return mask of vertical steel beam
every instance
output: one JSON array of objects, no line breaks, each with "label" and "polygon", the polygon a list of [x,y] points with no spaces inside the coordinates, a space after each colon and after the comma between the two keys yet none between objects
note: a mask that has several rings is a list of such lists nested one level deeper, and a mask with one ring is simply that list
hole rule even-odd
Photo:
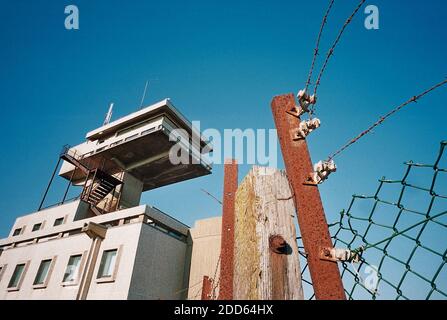
[{"label": "vertical steel beam", "polygon": [[346,299],[337,263],[320,259],[320,248],[325,247],[332,248],[332,243],[318,187],[305,184],[308,175],[313,171],[313,167],[306,140],[293,141],[294,132],[300,123],[300,119],[286,112],[293,109],[296,103],[294,94],[290,94],[274,97],[271,106],[288,177],[293,189],[297,212],[297,217],[306,254],[316,299],[342,300]]},{"label": "vertical steel beam", "polygon": [[226,159],[224,167],[224,176],[223,205],[222,226],[221,249],[220,283],[219,294],[219,300],[233,300],[234,257],[234,233],[235,211],[235,197],[238,185],[238,166],[236,160],[232,159]]},{"label": "vertical steel beam", "polygon": [[212,280],[208,276],[204,276],[203,278],[202,289],[201,300],[211,300],[212,290]]},{"label": "vertical steel beam", "polygon": [[65,192],[62,200],[62,204],[64,204],[66,199],[74,177],[77,169],[77,168],[76,166],[72,173],[69,181]]},{"label": "vertical steel beam", "polygon": [[58,161],[55,167],[49,182],[43,196],[37,211],[41,211],[42,208],[44,204],[50,188],[51,186],[58,169],[61,162],[61,158],[59,157]]}]

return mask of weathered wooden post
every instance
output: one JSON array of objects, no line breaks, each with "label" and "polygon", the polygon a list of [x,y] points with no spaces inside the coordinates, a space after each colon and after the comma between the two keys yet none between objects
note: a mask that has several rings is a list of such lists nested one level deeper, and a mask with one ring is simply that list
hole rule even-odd
[{"label": "weathered wooden post", "polygon": [[234,299],[286,300],[303,299],[303,294],[295,227],[294,223],[295,207],[292,192],[285,172],[272,168],[259,167],[255,166],[244,179],[238,188],[235,201],[235,231],[234,270],[233,295]]}]

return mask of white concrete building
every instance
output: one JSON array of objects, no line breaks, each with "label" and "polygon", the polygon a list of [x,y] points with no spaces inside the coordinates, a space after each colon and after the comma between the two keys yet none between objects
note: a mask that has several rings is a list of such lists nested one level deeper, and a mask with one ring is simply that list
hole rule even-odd
[{"label": "white concrete building", "polygon": [[[0,257],[0,299],[183,299],[188,292],[176,292],[188,286],[188,268],[191,244],[188,238],[188,227],[156,209],[148,206],[139,206],[83,220],[82,212],[86,212],[86,204],[79,200],[74,202],[18,218],[9,237],[0,241],[3,251]],[[105,235],[88,234],[96,225]]]},{"label": "white concrete building", "polygon": [[220,273],[220,258],[221,246],[222,224],[222,217],[214,217],[196,221],[194,227],[190,229],[190,233],[193,245],[192,248],[192,252],[190,270],[188,297],[189,300],[200,300],[202,296],[202,285],[203,277],[207,276],[213,280],[214,298],[216,298],[219,288],[218,280]]},{"label": "white concrete building", "polygon": [[[202,152],[207,143],[200,134],[196,135],[191,125],[174,107],[167,99],[87,133],[87,141],[77,146],[65,148],[60,156],[60,176],[68,180],[67,190],[61,202],[44,210],[45,195],[38,212],[17,218],[8,237],[0,240],[0,299],[187,299],[190,276],[191,261],[193,242],[188,226],[155,208],[140,204],[141,192],[211,173],[211,167]],[[169,158],[169,151],[174,144],[187,154],[192,162],[184,164],[173,164]],[[192,273],[193,281],[198,280],[215,267],[215,251],[208,265]],[[65,199],[69,188],[79,188],[79,197],[69,201]],[[175,129],[182,129],[176,140],[169,139]],[[217,232],[221,225],[217,222],[213,229]],[[208,249],[218,249],[217,244]],[[195,252],[200,252],[201,244]]]}]

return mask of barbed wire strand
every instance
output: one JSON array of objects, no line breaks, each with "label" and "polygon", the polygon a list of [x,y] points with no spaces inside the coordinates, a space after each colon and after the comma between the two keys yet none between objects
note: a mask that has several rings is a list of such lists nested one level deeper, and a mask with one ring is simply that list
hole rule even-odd
[{"label": "barbed wire strand", "polygon": [[[204,282],[202,281],[196,283],[191,286],[185,288],[172,292],[172,297],[174,297],[178,295],[195,287]],[[165,294],[165,298],[170,299],[172,299],[173,298],[167,297]],[[162,297],[159,297],[158,300],[162,300]]]},{"label": "barbed wire strand", "polygon": [[[184,291],[189,290],[195,287],[200,284],[203,284],[203,279],[195,284],[187,288],[174,292],[174,296]],[[214,276],[212,279],[213,282],[216,283],[215,280],[217,273],[218,267],[220,263],[220,255],[216,264],[215,273],[214,271]],[[197,291],[195,295],[193,296],[192,300],[195,300],[202,292],[203,288],[201,286]],[[213,285],[213,288],[212,295],[211,299],[214,300],[215,290],[217,287],[219,282],[218,280],[217,285]]]},{"label": "barbed wire strand", "polygon": [[[317,96],[317,94],[318,88],[321,82],[322,77],[326,69],[331,56],[333,56],[335,49],[340,41],[348,25],[350,24],[354,17],[366,1],[367,0],[361,0],[360,2],[351,15],[345,22],[341,29],[340,30],[333,44],[330,49],[329,49],[322,67],[319,73],[314,89],[314,95]],[[314,104],[313,107],[314,109]]]},{"label": "barbed wire strand", "polygon": [[213,278],[212,277],[213,285],[211,300],[215,300],[216,296],[216,290],[218,286],[220,280],[220,276],[219,275],[219,279],[217,282],[216,280],[218,269],[220,262],[221,258],[221,254],[220,253],[218,260],[216,264],[216,266]]},{"label": "barbed wire strand", "polygon": [[313,72],[315,65],[316,59],[318,55],[320,42],[324,28],[327,22],[328,17],[331,10],[335,1],[336,0],[330,0],[329,5],[324,16],[322,20],[321,26],[317,37],[316,46],[314,50],[313,58],[312,61],[305,87],[305,91],[307,92],[309,85],[310,85]]},{"label": "barbed wire strand", "polygon": [[216,201],[221,205],[223,205],[222,201],[220,200],[216,197],[206,190],[202,188],[200,190]]},{"label": "barbed wire strand", "polygon": [[329,156],[328,159],[331,160],[344,151],[363,137],[369,133],[375,128],[383,123],[387,119],[391,116],[399,111],[403,108],[411,103],[415,103],[420,99],[429,93],[446,84],[447,80],[443,80],[443,81],[435,85],[421,93],[411,98],[394,109],[389,112],[385,115],[380,117],[379,120],[369,127],[369,128],[362,132],[343,146],[338,150]]}]

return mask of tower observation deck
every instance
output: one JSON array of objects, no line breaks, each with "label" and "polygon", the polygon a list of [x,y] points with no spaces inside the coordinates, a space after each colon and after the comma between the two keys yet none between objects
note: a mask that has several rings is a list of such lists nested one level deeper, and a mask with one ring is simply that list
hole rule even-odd
[{"label": "tower observation deck", "polygon": [[[206,154],[210,150],[205,139],[192,125],[173,105],[168,98],[159,102],[107,124],[87,133],[85,142],[72,147],[65,146],[60,155],[62,165],[58,175],[68,180],[71,185],[84,187],[80,199],[89,203],[93,214],[98,215],[138,205],[142,192],[175,183],[206,175],[211,173],[211,165]],[[175,144],[178,152],[188,155],[189,159],[180,163],[173,163],[170,159],[170,150]]]}]

